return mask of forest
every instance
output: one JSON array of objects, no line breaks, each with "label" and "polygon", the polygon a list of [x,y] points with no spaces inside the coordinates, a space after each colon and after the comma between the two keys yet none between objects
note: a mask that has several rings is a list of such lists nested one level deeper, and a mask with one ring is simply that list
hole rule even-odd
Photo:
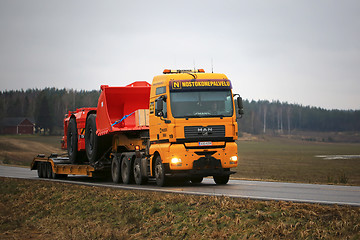
[{"label": "forest", "polygon": [[[287,103],[276,101],[271,102],[262,100],[257,101],[251,100],[244,100],[244,115],[239,121],[239,128],[241,132],[245,132],[253,134],[267,134],[271,133],[290,134],[293,130],[306,131],[321,131],[325,132],[354,131],[360,131],[360,110],[329,110],[321,108]],[[57,135],[61,135],[62,133],[64,115],[69,111],[82,107],[96,107],[100,91],[93,90],[89,91],[66,89],[47,88],[43,89],[13,90],[0,92],[0,123],[4,118],[13,117],[27,117],[33,119],[36,125],[36,130],[38,133],[42,129],[44,134]]]}]

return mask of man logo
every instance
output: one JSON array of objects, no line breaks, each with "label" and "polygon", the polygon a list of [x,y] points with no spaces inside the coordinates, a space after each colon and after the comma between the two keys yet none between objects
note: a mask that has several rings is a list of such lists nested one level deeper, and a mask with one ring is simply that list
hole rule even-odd
[{"label": "man logo", "polygon": [[176,89],[180,89],[181,87],[181,86],[180,82],[173,82],[173,88]]},{"label": "man logo", "polygon": [[210,127],[199,127],[198,130],[198,134],[201,135],[207,136],[206,135],[212,134],[212,128]]}]

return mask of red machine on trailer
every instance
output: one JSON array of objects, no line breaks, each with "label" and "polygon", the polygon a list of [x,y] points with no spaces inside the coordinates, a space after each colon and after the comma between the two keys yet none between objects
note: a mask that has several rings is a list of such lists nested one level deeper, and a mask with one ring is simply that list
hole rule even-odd
[{"label": "red machine on trailer", "polygon": [[68,150],[68,158],[59,158],[55,156],[46,157],[41,155],[35,158],[30,169],[37,169],[40,177],[48,177],[62,176],[69,174],[75,174],[92,176],[92,172],[99,170],[108,169],[111,163],[110,159],[114,157],[114,153],[121,151],[132,152],[143,150],[147,147],[144,143],[144,139],[148,138],[149,125],[148,116],[148,111],[151,85],[144,81],[138,81],[123,87],[110,87],[107,85],[100,86],[102,91],[99,98],[97,108],[80,108],[75,111],[69,111],[64,120],[64,136],[62,140],[62,148]]}]

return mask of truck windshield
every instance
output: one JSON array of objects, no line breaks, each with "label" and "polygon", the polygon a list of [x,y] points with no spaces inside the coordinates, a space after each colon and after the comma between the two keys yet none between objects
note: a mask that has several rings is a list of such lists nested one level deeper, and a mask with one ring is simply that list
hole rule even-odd
[{"label": "truck windshield", "polygon": [[176,92],[171,92],[170,98],[172,115],[176,118],[211,117],[229,117],[233,115],[233,104],[232,95],[230,89],[225,91],[198,91]]}]

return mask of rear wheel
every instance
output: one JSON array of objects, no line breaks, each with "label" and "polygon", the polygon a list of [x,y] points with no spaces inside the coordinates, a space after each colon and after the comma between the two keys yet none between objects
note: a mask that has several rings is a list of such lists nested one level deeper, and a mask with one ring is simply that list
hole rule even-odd
[{"label": "rear wheel", "polygon": [[41,164],[41,168],[42,176],[43,178],[47,178],[47,167],[46,162],[42,162]]},{"label": "rear wheel", "polygon": [[131,182],[131,172],[132,174],[131,167],[131,159],[128,159],[128,157],[123,157],[121,163],[121,174],[123,183],[128,184]]},{"label": "rear wheel", "polygon": [[112,160],[111,170],[112,178],[113,182],[116,183],[120,183],[122,181],[121,172],[120,161],[119,157],[114,157]]},{"label": "rear wheel", "polygon": [[140,158],[136,158],[133,165],[133,171],[135,182],[138,185],[142,185],[147,183],[148,179],[148,178],[143,176],[141,172],[141,160]]},{"label": "rear wheel", "polygon": [[37,169],[37,173],[39,178],[43,178],[44,176],[43,177],[42,163],[40,162],[36,163],[38,164]]},{"label": "rear wheel", "polygon": [[228,183],[229,179],[229,175],[224,175],[226,176],[213,176],[215,183],[219,185],[223,185]]},{"label": "rear wheel", "polygon": [[54,175],[51,164],[50,163],[46,163],[47,175],[46,177],[50,179],[54,178],[53,177],[53,173]]},{"label": "rear wheel", "polygon": [[155,176],[157,185],[162,187],[163,186],[167,185],[166,184],[165,169],[161,159],[159,155],[156,159],[155,164]]},{"label": "rear wheel", "polygon": [[202,182],[203,181],[203,177],[193,177],[190,179],[193,184],[198,184]]}]

